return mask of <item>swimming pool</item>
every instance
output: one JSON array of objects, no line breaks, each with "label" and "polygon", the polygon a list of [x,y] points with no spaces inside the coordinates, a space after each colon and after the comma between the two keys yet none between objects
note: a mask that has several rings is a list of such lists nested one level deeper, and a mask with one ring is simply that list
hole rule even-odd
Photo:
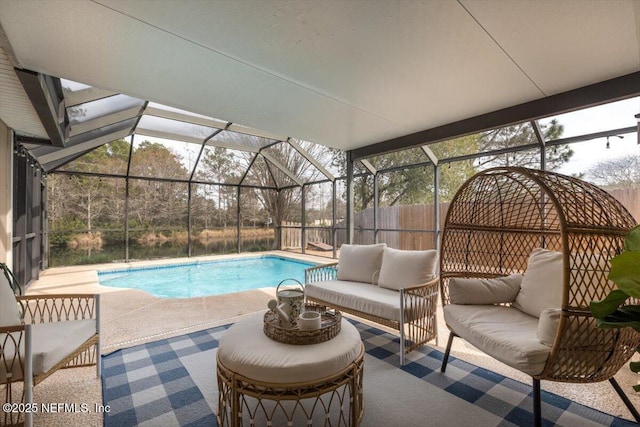
[{"label": "swimming pool", "polygon": [[[272,255],[251,257],[147,267],[136,267],[124,269],[102,271],[98,272],[99,284],[106,286],[139,289],[158,297],[167,298],[185,298],[225,294],[264,287],[276,287],[282,280],[293,278],[304,284],[304,270],[316,264]],[[294,281],[286,281],[286,285],[295,285]]]}]

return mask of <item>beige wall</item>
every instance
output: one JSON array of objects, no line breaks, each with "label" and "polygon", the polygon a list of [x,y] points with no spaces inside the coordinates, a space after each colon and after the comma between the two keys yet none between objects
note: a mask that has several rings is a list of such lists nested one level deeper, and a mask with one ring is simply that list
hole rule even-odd
[{"label": "beige wall", "polygon": [[12,158],[12,133],[1,120],[0,122],[0,261],[12,266],[12,232],[13,228],[12,219],[12,169],[13,165]]}]

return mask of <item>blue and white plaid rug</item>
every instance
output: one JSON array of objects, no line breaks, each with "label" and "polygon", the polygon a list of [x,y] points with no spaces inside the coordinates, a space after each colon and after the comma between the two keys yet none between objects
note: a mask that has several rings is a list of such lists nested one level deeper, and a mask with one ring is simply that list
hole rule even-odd
[{"label": "blue and white plaid rug", "polygon": [[[217,392],[215,356],[219,338],[230,325],[226,325],[116,351],[102,357],[103,403],[110,406],[110,412],[105,414],[104,423],[106,427],[145,425],[150,426],[216,426]],[[351,321],[359,329],[366,348],[367,358],[373,357],[397,369],[395,376],[408,375],[415,381],[424,380],[425,393],[419,399],[429,406],[428,387],[435,387],[451,396],[449,407],[459,401],[460,411],[468,411],[470,404],[487,412],[498,421],[495,425],[533,425],[531,386],[451,357],[445,374],[439,371],[444,353],[426,346],[411,355],[412,361],[401,368],[397,368],[399,341],[397,337],[359,322]],[[555,394],[542,391],[544,425],[558,425],[631,426],[636,424],[576,403]],[[365,420],[368,406],[377,404],[367,400],[366,386],[368,377],[365,372]],[[437,425],[436,421],[422,418],[418,425]],[[448,425],[456,425],[456,413],[450,413]]]}]

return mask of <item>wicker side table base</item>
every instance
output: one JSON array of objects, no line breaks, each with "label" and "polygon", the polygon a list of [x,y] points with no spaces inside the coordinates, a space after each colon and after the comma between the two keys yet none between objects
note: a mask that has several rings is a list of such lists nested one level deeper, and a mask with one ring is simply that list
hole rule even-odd
[{"label": "wicker side table base", "polygon": [[233,427],[262,425],[267,426],[358,426],[362,419],[364,409],[363,402],[363,383],[364,345],[362,351],[348,367],[332,376],[305,383],[267,383],[252,380],[229,370],[217,359],[217,378],[219,391],[217,416],[219,425]]}]

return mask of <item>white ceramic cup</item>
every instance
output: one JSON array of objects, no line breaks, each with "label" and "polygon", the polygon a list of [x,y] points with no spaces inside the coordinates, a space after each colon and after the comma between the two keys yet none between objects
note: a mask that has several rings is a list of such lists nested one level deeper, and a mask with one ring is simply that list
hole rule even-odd
[{"label": "white ceramic cup", "polygon": [[321,315],[319,312],[309,311],[305,311],[299,315],[297,324],[300,331],[301,330],[308,331],[312,330],[316,330],[321,328]]}]

